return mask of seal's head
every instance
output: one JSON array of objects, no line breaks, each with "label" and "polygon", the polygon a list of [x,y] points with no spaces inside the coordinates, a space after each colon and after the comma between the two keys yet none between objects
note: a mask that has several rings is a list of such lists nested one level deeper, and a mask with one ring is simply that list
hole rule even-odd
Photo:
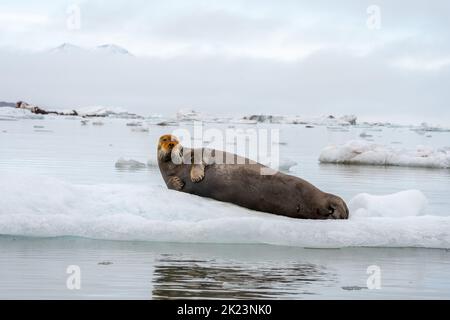
[{"label": "seal's head", "polygon": [[344,200],[337,196],[332,194],[327,193],[323,195],[321,208],[317,209],[317,213],[321,219],[348,219],[349,215],[349,210]]},{"label": "seal's head", "polygon": [[164,135],[159,138],[158,147],[158,158],[162,161],[170,161],[174,155],[175,155],[179,156],[182,149],[181,144],[180,144],[178,139],[174,136],[169,134],[165,134],[167,135]]}]

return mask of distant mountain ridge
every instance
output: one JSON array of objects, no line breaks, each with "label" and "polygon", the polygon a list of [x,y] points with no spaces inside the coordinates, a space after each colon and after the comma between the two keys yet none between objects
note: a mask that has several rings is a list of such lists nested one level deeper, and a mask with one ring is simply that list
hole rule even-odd
[{"label": "distant mountain ridge", "polygon": [[79,46],[69,43],[64,43],[48,51],[54,53],[67,53],[71,54],[84,53],[100,53],[105,54],[116,55],[133,56],[128,50],[118,45],[109,43],[97,46],[92,48],[88,48]]}]

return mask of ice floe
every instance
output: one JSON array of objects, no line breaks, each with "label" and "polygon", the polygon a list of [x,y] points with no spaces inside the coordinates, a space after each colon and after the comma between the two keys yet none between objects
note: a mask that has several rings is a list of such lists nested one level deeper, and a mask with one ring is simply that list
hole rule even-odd
[{"label": "ice floe", "polygon": [[124,169],[128,169],[132,170],[141,169],[146,167],[146,164],[133,159],[127,159],[121,158],[116,161],[115,166],[117,168]]},{"label": "ice floe", "polygon": [[136,119],[142,119],[143,117],[134,113],[129,113],[126,109],[118,107],[93,106],[92,106],[84,107],[75,109],[78,115],[85,117],[110,117],[115,118]]},{"label": "ice floe", "polygon": [[68,110],[52,110],[50,111],[28,103],[21,101],[17,103],[19,107],[4,107],[0,108],[0,118],[21,119],[44,119],[44,117],[48,115],[53,116],[72,116],[65,119],[76,119],[79,117],[104,117],[130,119],[143,119],[143,117],[134,113],[129,112],[125,109],[116,107],[92,106],[88,107],[76,108]]},{"label": "ice floe", "polygon": [[127,121],[126,126],[134,127],[138,127],[143,125],[144,124],[140,121],[130,121],[132,122],[128,122]]},{"label": "ice floe", "polygon": [[145,126],[140,126],[142,127],[134,127],[130,130],[133,132],[140,132],[145,133],[149,132],[149,128]]},{"label": "ice floe", "polygon": [[291,159],[287,158],[280,158],[278,163],[271,163],[270,161],[262,163],[265,165],[277,170],[286,172],[290,171],[291,168],[298,165],[299,164],[295,161]]},{"label": "ice floe", "polygon": [[3,120],[5,121],[10,120],[12,121],[22,119],[44,119],[44,116],[42,115],[31,113],[29,110],[16,108],[14,107],[3,107],[1,108],[0,109],[0,121]]},{"label": "ice floe", "polygon": [[396,217],[419,216],[425,214],[428,203],[426,196],[420,190],[406,190],[393,194],[380,196],[378,195],[372,195],[365,193],[357,195],[350,201],[348,205],[353,217]]},{"label": "ice floe", "polygon": [[411,130],[416,132],[420,134],[424,134],[427,132],[450,132],[450,128],[441,126],[432,126],[426,123],[423,123],[418,127],[411,128]]},{"label": "ice floe", "polygon": [[205,118],[205,116],[198,112],[192,109],[181,109],[177,111],[176,116],[176,120],[181,121],[199,121]]},{"label": "ice floe", "polygon": [[341,126],[356,125],[357,121],[357,117],[354,115],[345,115],[341,117],[337,118],[331,115],[326,116],[312,117],[293,116],[273,115],[267,114],[265,115],[262,114],[258,115],[254,115],[244,116],[241,120],[242,122],[263,123],[286,124],[296,124],[324,126],[332,126],[330,125]]},{"label": "ice floe", "polygon": [[381,247],[413,247],[450,248],[450,216],[423,215],[425,199],[417,191],[409,191],[395,195],[381,196],[359,195],[349,202],[352,207],[349,220],[300,220],[252,211],[233,205],[170,190],[163,185],[131,184],[106,184],[88,185],[74,184],[58,179],[21,173],[17,174],[0,173],[0,234],[42,237],[65,236],[77,236],[98,239],[187,242],[230,243],[251,243],[323,248],[358,246]]},{"label": "ice floe", "polygon": [[450,168],[450,150],[446,148],[436,149],[424,146],[419,146],[413,150],[395,148],[366,141],[360,140],[352,140],[342,145],[334,145],[326,147],[322,150],[319,158],[320,162],[325,163],[351,164],[372,165],[400,166],[415,167],[440,168]]}]

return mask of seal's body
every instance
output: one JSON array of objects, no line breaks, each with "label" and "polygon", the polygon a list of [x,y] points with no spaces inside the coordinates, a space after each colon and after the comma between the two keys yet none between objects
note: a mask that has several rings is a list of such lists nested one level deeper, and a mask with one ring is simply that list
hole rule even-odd
[{"label": "seal's body", "polygon": [[[263,165],[242,157],[220,151],[204,149],[184,150],[174,136],[167,135],[161,137],[158,147],[158,161],[160,170],[164,180],[169,188],[196,195],[236,204],[251,209],[294,218],[315,219],[348,219],[348,210],[344,201],[337,196],[323,192],[308,182],[297,177],[277,172],[273,174],[266,174],[270,169]],[[197,162],[192,158],[196,151],[209,156],[202,158],[201,162]],[[219,152],[221,159],[227,159],[226,163],[216,161]]]}]

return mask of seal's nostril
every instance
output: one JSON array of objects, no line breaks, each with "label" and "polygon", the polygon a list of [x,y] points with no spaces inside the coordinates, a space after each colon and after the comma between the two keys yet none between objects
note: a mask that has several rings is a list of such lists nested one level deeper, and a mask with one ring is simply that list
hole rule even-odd
[{"label": "seal's nostril", "polygon": [[173,143],[169,143],[169,147],[174,147],[174,144]]}]

